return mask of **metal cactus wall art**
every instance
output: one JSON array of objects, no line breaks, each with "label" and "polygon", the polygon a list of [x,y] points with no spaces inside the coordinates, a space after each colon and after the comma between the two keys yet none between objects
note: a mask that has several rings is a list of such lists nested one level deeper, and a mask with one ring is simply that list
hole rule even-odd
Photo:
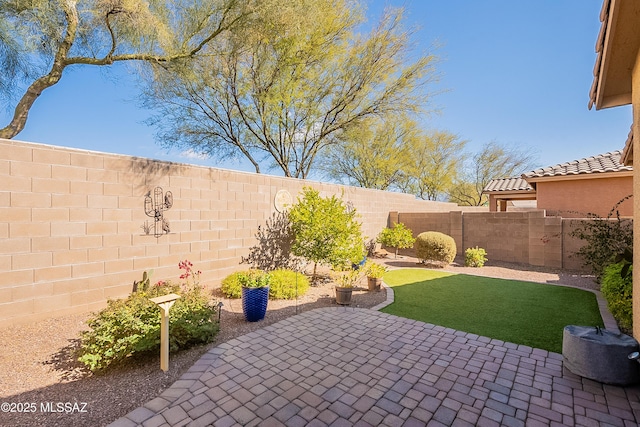
[{"label": "metal cactus wall art", "polygon": [[144,206],[146,215],[154,219],[154,223],[153,227],[154,231],[154,236],[157,238],[170,232],[169,222],[164,217],[164,212],[170,209],[173,204],[173,197],[171,192],[169,191],[163,194],[163,191],[161,187],[156,187],[153,191],[153,197],[150,190],[145,196]]}]

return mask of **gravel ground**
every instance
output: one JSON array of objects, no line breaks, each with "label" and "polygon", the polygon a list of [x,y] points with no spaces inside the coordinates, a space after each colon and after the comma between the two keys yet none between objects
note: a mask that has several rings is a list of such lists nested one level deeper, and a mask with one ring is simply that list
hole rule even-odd
[{"label": "gravel ground", "polygon": [[[86,328],[85,324],[88,314],[68,316],[32,324],[0,329],[0,340],[3,344],[0,354],[0,403],[9,403],[15,412],[0,411],[0,426],[98,426],[107,424],[154,398],[179,378],[207,350],[223,342],[307,310],[335,305],[333,285],[326,281],[312,288],[296,301],[269,301],[267,316],[263,321],[251,323],[245,321],[242,314],[241,301],[222,298],[218,290],[213,290],[213,298],[224,303],[221,314],[221,329],[214,343],[171,355],[169,372],[165,373],[159,369],[159,356],[135,359],[104,374],[93,375],[83,369],[74,359],[73,354],[80,331]],[[493,263],[481,268],[465,268],[455,264],[443,270],[447,271],[546,283],[555,283],[592,289],[598,288],[591,276],[503,263]],[[385,300],[385,292],[367,292],[366,282],[362,282],[364,287],[356,289],[353,296],[353,306],[370,308]],[[398,258],[379,259],[391,268],[420,267],[414,258],[404,257]]]}]

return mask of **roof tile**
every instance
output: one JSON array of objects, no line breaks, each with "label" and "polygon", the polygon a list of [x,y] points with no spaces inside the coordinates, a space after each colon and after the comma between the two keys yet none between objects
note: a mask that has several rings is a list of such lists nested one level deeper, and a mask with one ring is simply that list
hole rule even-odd
[{"label": "roof tile", "polygon": [[633,166],[626,166],[621,163],[621,150],[616,151],[576,160],[553,166],[542,168],[523,174],[522,178],[527,179],[543,177],[564,176],[587,174],[611,172],[633,171]]},{"label": "roof tile", "polygon": [[495,179],[491,180],[484,189],[482,193],[489,192],[512,191],[529,191],[533,192],[534,190],[523,178],[519,177],[512,177],[508,178]]}]

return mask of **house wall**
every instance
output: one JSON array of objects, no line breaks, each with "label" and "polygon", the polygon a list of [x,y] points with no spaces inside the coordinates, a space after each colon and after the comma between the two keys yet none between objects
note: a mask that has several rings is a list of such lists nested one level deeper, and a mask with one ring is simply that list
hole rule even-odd
[{"label": "house wall", "polygon": [[[548,181],[541,181],[536,183],[537,197],[537,208],[546,210],[547,215],[558,215],[566,218],[571,217],[584,217],[588,214],[595,214],[601,217],[607,217],[614,206],[625,197],[633,193],[633,175],[611,178],[607,178]],[[618,209],[622,217],[633,217],[633,202],[629,200],[619,205]]]},{"label": "house wall", "polygon": [[[640,49],[636,53],[636,58],[632,73],[632,100],[633,122],[633,162],[634,166],[633,183],[634,195],[640,195]],[[640,250],[634,250],[633,289],[633,334],[635,338],[640,338]],[[636,196],[633,201],[634,203],[634,248],[640,248],[640,197]]]},{"label": "house wall", "polygon": [[[413,233],[414,237],[425,231],[438,231],[452,236],[456,242],[457,254],[462,255],[465,249],[477,246],[486,249],[489,260],[517,263],[579,271],[583,270],[582,261],[574,255],[584,243],[578,239],[570,236],[570,232],[581,219],[571,219],[546,216],[544,211],[534,211],[510,212],[461,212],[437,213],[429,212],[391,213],[390,217],[405,224]],[[416,255],[413,249],[399,251],[406,255]]]},{"label": "house wall", "polygon": [[[180,273],[177,267],[179,260],[189,259],[202,273],[202,284],[217,286],[222,278],[241,267],[240,260],[256,242],[254,237],[258,227],[275,212],[274,197],[279,190],[288,190],[294,199],[304,185],[313,186],[324,195],[339,194],[361,214],[364,235],[374,238],[387,223],[389,211],[450,211],[455,204],[419,201],[410,195],[166,162],[0,139],[0,326],[38,320],[44,318],[101,309],[108,299],[126,296],[131,290],[133,281],[140,279],[143,271],[154,269],[153,280],[177,279]],[[173,206],[165,213],[171,232],[158,238],[144,234],[141,225],[154,222],[144,211],[144,196],[158,186],[173,193]]]}]

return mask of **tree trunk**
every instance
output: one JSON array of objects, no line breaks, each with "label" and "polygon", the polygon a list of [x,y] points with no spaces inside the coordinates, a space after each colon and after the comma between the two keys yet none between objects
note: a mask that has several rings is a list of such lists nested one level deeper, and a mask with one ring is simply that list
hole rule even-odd
[{"label": "tree trunk", "polygon": [[56,84],[60,79],[65,65],[59,64],[54,64],[54,68],[49,73],[49,74],[38,79],[33,83],[29,87],[18,103],[14,111],[14,115],[11,121],[7,126],[0,130],[0,138],[8,139],[12,139],[24,129],[28,116],[30,110],[35,101],[41,95],[42,91]]}]

